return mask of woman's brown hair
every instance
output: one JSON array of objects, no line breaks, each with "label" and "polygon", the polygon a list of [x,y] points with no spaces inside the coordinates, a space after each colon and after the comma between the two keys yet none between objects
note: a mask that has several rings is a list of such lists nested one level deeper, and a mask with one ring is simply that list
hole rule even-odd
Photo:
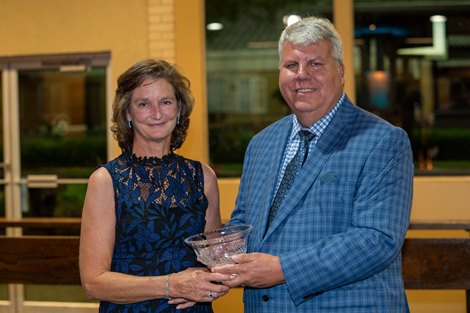
[{"label": "woman's brown hair", "polygon": [[122,150],[132,152],[134,133],[133,129],[128,125],[127,114],[130,104],[132,93],[134,89],[138,87],[147,79],[164,79],[170,83],[174,89],[179,111],[179,116],[177,124],[172,133],[170,147],[172,151],[181,147],[187,135],[187,131],[190,123],[189,117],[192,111],[194,104],[194,99],[190,90],[190,81],[178,71],[176,67],[164,60],[145,59],[136,63],[118,77],[117,88],[112,106],[113,110],[111,131],[113,132],[114,136]]}]

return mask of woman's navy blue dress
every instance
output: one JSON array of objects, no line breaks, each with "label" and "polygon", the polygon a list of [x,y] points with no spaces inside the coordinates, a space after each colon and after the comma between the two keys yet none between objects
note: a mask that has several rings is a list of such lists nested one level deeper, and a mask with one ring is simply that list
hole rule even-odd
[{"label": "woman's navy blue dress", "polygon": [[[111,175],[113,182],[115,196],[116,220],[115,244],[111,268],[112,271],[141,276],[158,276],[181,271],[189,267],[204,266],[198,262],[192,248],[185,244],[184,238],[204,231],[205,217],[208,201],[204,194],[204,183],[201,162],[190,160],[173,153],[167,155],[162,158],[141,158],[129,153],[124,152],[117,158],[104,165]],[[182,311],[176,310],[176,305],[170,305],[164,298],[128,304],[118,304],[102,301],[98,312],[107,313],[201,312],[212,312],[211,303],[199,303],[192,307]]]}]

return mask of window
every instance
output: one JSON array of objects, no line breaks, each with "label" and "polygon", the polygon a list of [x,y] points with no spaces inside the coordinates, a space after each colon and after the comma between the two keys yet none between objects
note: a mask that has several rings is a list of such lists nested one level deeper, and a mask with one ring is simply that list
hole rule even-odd
[{"label": "window", "polygon": [[98,164],[107,161],[106,91],[107,69],[109,61],[109,52],[62,55],[42,55],[6,57],[0,58],[0,66],[3,83],[0,89],[1,99],[2,126],[0,130],[0,150],[4,166],[0,167],[2,176],[0,195],[0,216],[51,217],[80,217],[88,178]]},{"label": "window", "polygon": [[[355,0],[354,5],[355,32],[354,61],[354,69],[356,84],[356,104],[382,117],[406,130],[412,142],[417,175],[457,175],[470,173],[470,1],[464,1],[427,1],[415,0],[406,2],[362,0]],[[302,16],[319,15],[332,19],[332,1],[289,1],[271,0],[222,2],[214,0],[206,0],[206,24],[219,22],[218,30],[206,30],[210,160],[219,177],[240,176],[246,146],[254,134],[289,112],[278,90],[278,65],[277,42],[287,16],[294,14]],[[444,50],[439,46],[444,39]]]},{"label": "window", "polygon": [[355,0],[355,68],[357,104],[381,116],[406,130],[412,142],[417,174],[424,175],[457,174],[470,174],[470,3],[466,1],[435,1],[431,4],[427,1],[410,1],[406,4],[389,1],[373,1]]},{"label": "window", "polygon": [[254,4],[249,1],[228,1],[206,0],[206,20],[208,25],[212,23],[221,23],[223,28],[219,30],[206,30],[207,58],[207,73],[209,121],[210,160],[219,177],[240,176],[245,149],[253,135],[268,125],[289,113],[288,109],[278,89],[278,63],[277,40],[284,27],[284,23],[289,15],[305,15],[312,14],[321,15],[331,18],[331,1],[297,1],[259,0]]}]

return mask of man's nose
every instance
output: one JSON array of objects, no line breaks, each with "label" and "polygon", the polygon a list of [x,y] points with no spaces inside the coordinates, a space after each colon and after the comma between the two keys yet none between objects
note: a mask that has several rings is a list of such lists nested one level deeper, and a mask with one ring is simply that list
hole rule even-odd
[{"label": "man's nose", "polygon": [[298,70],[296,74],[297,78],[301,79],[306,78],[310,75],[309,74],[308,67],[305,65],[299,65]]}]

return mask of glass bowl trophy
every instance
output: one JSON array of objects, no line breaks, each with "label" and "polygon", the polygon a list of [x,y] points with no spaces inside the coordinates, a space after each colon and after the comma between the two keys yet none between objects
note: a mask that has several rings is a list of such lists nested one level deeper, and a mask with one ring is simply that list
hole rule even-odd
[{"label": "glass bowl trophy", "polygon": [[253,227],[250,225],[235,225],[225,227],[191,236],[185,239],[185,242],[193,248],[197,256],[198,261],[209,267],[221,266],[221,265],[234,263],[231,258],[232,255],[246,253],[246,240]]}]

